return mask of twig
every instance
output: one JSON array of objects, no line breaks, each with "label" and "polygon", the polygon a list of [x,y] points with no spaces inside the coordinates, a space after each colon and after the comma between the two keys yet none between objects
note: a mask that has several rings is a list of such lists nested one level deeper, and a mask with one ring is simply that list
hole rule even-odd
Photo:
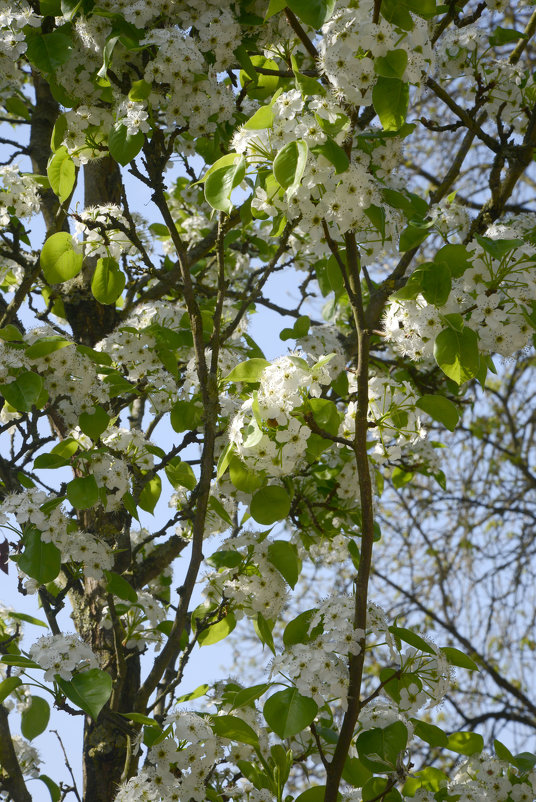
[{"label": "twig", "polygon": [[82,802],[81,798],[78,791],[76,782],[73,771],[71,766],[63,743],[60,735],[57,730],[51,730],[56,736],[60,744],[64,757],[66,766],[71,776],[72,781],[73,785],[72,790],[79,802]]}]

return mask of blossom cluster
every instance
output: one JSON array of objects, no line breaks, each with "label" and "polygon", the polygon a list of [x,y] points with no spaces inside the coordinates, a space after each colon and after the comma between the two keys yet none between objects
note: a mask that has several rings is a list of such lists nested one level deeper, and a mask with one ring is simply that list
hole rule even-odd
[{"label": "blossom cluster", "polygon": [[75,672],[92,668],[98,668],[97,658],[88,645],[75,634],[46,635],[33,642],[29,652],[30,658],[40,665],[45,671],[45,679],[50,681],[57,675],[65,680],[70,680]]},{"label": "blossom cluster", "polygon": [[[266,618],[277,618],[287,601],[288,591],[287,586],[281,575],[269,558],[269,548],[272,541],[268,538],[261,538],[253,532],[246,532],[236,537],[227,538],[217,550],[215,559],[219,553],[232,558],[223,562],[223,567],[207,574],[205,594],[207,599],[218,604],[223,600],[228,602],[238,618],[245,616],[251,617],[260,612]],[[225,562],[230,562],[227,568]]]},{"label": "blossom cluster", "polygon": [[0,180],[2,184],[0,191],[0,225],[8,227],[12,215],[21,218],[28,218],[38,213],[40,209],[39,189],[38,185],[31,175],[22,175],[18,166],[13,164],[0,166]]},{"label": "blossom cluster", "polygon": [[[427,302],[421,293],[413,300],[393,300],[390,304],[384,320],[386,334],[397,350],[415,360],[432,357],[436,337],[447,325],[445,316],[452,314],[462,316],[464,323],[478,333],[479,350],[484,354],[497,353],[507,358],[526,346],[533,331],[533,326],[528,318],[536,292],[536,250],[532,245],[511,239],[513,229],[505,225],[493,227],[486,232],[486,238],[466,246],[470,261],[459,278],[454,278],[447,300],[440,305]],[[494,243],[500,251],[494,256]]]},{"label": "blossom cluster", "polygon": [[[51,543],[59,549],[63,562],[70,562],[81,565],[86,576],[102,578],[104,570],[110,570],[113,565],[113,555],[111,549],[103,540],[92,534],[80,530],[75,522],[66,515],[61,508],[62,499],[35,488],[28,488],[19,493],[8,494],[3,501],[2,509],[4,513],[13,515],[23,532],[30,531],[38,532],[41,543]],[[38,584],[32,579],[27,579],[26,584],[27,592],[35,592]]]},{"label": "blossom cluster", "polygon": [[347,101],[357,106],[369,106],[372,101],[372,92],[378,76],[373,63],[377,57],[381,58],[394,51],[405,56],[406,66],[399,77],[419,87],[424,76],[433,68],[434,56],[427,24],[416,16],[412,30],[402,33],[399,28],[382,18],[377,22],[372,21],[374,5],[373,0],[360,0],[356,3],[338,3],[334,13],[322,28],[319,62],[320,68],[336,91]]}]

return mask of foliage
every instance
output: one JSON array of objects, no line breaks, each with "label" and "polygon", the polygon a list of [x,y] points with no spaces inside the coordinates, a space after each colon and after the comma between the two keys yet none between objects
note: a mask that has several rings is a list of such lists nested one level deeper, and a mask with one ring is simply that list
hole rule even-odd
[{"label": "foliage", "polygon": [[[506,396],[493,360],[505,356],[530,369],[536,317],[536,226],[528,198],[536,144],[536,90],[529,52],[536,16],[525,3],[418,0],[240,0],[229,2],[20,0],[0,7],[3,121],[16,132],[0,139],[8,155],[0,170],[0,434],[7,444],[0,458],[0,522],[5,532],[0,569],[20,574],[19,592],[35,596],[46,621],[5,607],[0,625],[0,799],[29,802],[31,782],[39,779],[52,799],[246,802],[533,801],[536,793],[536,756],[495,740],[493,756],[477,727],[494,713],[474,708],[478,682],[494,683],[521,704],[524,726],[535,726],[527,689],[463,635],[456,619],[476,603],[455,610],[446,591],[457,552],[450,532],[438,560],[429,533],[432,511],[447,525],[483,481],[475,469],[456,494],[460,435],[482,444],[481,461],[500,489],[497,454],[523,480],[534,490],[529,448],[523,448],[514,424],[504,447],[478,407],[498,397],[504,407],[523,377],[515,370]],[[270,654],[270,667],[251,683],[225,679],[182,695],[181,680],[194,647],[208,648],[237,634]],[[83,790],[41,772],[34,740],[49,732],[52,704],[65,716],[84,716]],[[282,355],[268,358],[252,335],[253,313],[270,313],[270,348]],[[339,570],[311,603],[312,571],[323,560]],[[298,301],[288,303],[273,289],[283,275],[296,284]],[[453,728],[436,710],[445,698],[463,719]],[[401,595],[378,606],[377,581]],[[61,631],[58,615],[68,604],[75,632]],[[23,640],[22,624],[46,627],[47,634]],[[140,215],[139,189],[150,192],[149,221]],[[470,514],[463,523],[465,554],[472,548]],[[454,670],[471,699],[457,703]],[[13,734],[13,712],[21,713],[21,736]],[[479,543],[493,547],[479,519]],[[399,523],[402,545],[386,536]],[[415,582],[416,559],[428,582]]]}]

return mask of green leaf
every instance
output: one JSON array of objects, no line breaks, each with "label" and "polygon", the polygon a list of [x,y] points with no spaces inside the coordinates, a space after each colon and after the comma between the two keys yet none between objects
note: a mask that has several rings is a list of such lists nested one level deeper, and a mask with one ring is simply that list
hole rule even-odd
[{"label": "green leaf", "polygon": [[67,484],[66,491],[67,499],[75,509],[87,509],[92,507],[98,502],[99,496],[99,490],[94,476],[78,477],[72,480]]},{"label": "green leaf", "polygon": [[428,722],[417,720],[419,719],[411,719],[412,722],[415,728],[415,734],[424,741],[433,747],[445,747],[448,742],[448,737],[441,728]]},{"label": "green leaf", "polygon": [[438,307],[443,306],[447,301],[452,288],[452,280],[450,271],[448,265],[443,262],[429,262],[419,268],[421,275],[420,279],[421,289],[423,296],[427,302]]},{"label": "green leaf", "polygon": [[311,398],[309,402],[315,421],[320,428],[332,435],[337,435],[342,416],[334,402],[328,399],[316,398]]},{"label": "green leaf", "polygon": [[56,675],[55,679],[62,693],[89,715],[92,719],[96,720],[100,712],[110,697],[112,690],[112,678],[108,673],[100,669],[94,668],[74,675],[71,680],[67,681]]},{"label": "green leaf", "polygon": [[[448,782],[448,777],[444,772],[434,767],[428,766],[417,772],[412,776],[408,778],[402,789],[405,796],[413,797],[419,789],[423,788],[435,793],[445,788]],[[439,800],[448,799],[448,796],[440,796],[434,797]]]},{"label": "green leaf", "polygon": [[268,559],[277,569],[290,586],[294,588],[299,578],[301,567],[301,563],[296,546],[288,541],[277,540],[268,545]]},{"label": "green leaf", "polygon": [[398,78],[387,78],[380,75],[373,89],[372,96],[374,108],[380,119],[384,131],[398,131],[402,126],[405,123],[409,100],[409,85]]},{"label": "green leaf", "polygon": [[244,721],[241,718],[229,715],[213,716],[211,719],[211,725],[215,734],[220,737],[247,744],[254,747],[258,747],[259,743],[257,733]]},{"label": "green leaf", "polygon": [[286,4],[296,15],[301,21],[317,30],[329,19],[333,11],[335,4],[335,0],[287,0]]},{"label": "green leaf", "polygon": [[292,55],[291,60],[292,68],[296,87],[301,93],[304,98],[321,95],[322,96],[326,96],[326,88],[315,78],[302,74],[299,70],[297,61],[294,55]]},{"label": "green leaf", "polygon": [[30,624],[40,626],[48,629],[48,624],[38,619],[33,616],[24,613],[9,611],[8,616],[13,619],[23,621]]},{"label": "green leaf", "polygon": [[29,120],[31,119],[28,107],[28,103],[24,101],[19,95],[14,95],[6,99],[3,104],[6,110],[11,114],[24,119]]},{"label": "green leaf", "polygon": [[374,65],[375,74],[387,78],[402,78],[406,69],[408,61],[408,56],[406,50],[402,49],[397,49],[388,52],[385,56],[379,56],[375,58]]},{"label": "green leaf", "polygon": [[376,773],[387,773],[396,770],[397,762],[399,754],[404,751],[406,747],[408,734],[407,729],[401,721],[396,721],[384,728],[374,728],[361,733],[356,740],[356,746],[360,760],[367,768]]},{"label": "green leaf", "polygon": [[134,81],[133,82],[128,96],[129,100],[137,102],[142,101],[148,98],[152,90],[152,85],[146,81],[142,79]]},{"label": "green leaf", "polygon": [[200,646],[211,645],[220,641],[227,637],[232,632],[236,626],[236,617],[231,611],[227,616],[220,621],[199,632],[197,640]]},{"label": "green leaf", "polygon": [[202,696],[206,694],[210,687],[208,684],[202,684],[193,691],[188,693],[181,696],[176,699],[176,703],[181,703],[187,701],[191,701]]},{"label": "green leaf", "polygon": [[514,756],[506,746],[501,742],[497,740],[494,740],[494,749],[495,753],[499,759],[509,763],[514,763]]},{"label": "green leaf", "polygon": [[324,802],[326,789],[326,785],[315,785],[308,788],[300,794],[295,798],[294,802]]},{"label": "green leaf", "polygon": [[76,170],[75,165],[66,148],[62,145],[55,153],[52,157],[47,167],[47,175],[49,179],[51,188],[58,197],[62,205],[68,199],[71,194],[75,184],[76,176]]},{"label": "green leaf", "polygon": [[91,290],[93,295],[101,304],[105,305],[114,304],[121,295],[126,283],[126,279],[116,260],[110,257],[103,257],[98,259],[95,269],[91,284]]},{"label": "green leaf", "polygon": [[203,177],[193,184],[193,185],[205,183],[209,176],[218,170],[226,167],[235,165],[236,162],[239,157],[239,153],[233,152],[224,155],[215,161],[206,172]]},{"label": "green leaf", "polygon": [[181,487],[185,487],[189,490],[193,490],[198,483],[193,470],[190,465],[186,462],[181,461],[180,457],[172,457],[165,467],[165,472],[168,479],[174,488]]},{"label": "green leaf", "polygon": [[448,327],[459,333],[463,331],[465,325],[464,319],[460,314],[456,313],[451,313],[443,316],[443,320],[447,323]]},{"label": "green leaf", "polygon": [[43,246],[40,257],[40,262],[43,273],[47,282],[51,284],[63,282],[75,277],[79,273],[82,268],[83,260],[83,255],[74,251],[72,235],[67,232],[57,232],[48,238]]},{"label": "green leaf", "polygon": [[25,668],[40,669],[41,667],[38,663],[22,655],[2,655],[0,658],[0,662],[7,665]]},{"label": "green leaf", "polygon": [[125,379],[123,375],[118,371],[114,370],[105,377],[104,381],[107,386],[107,393],[111,399],[120,395],[128,394],[136,391],[135,386]]},{"label": "green leaf", "polygon": [[497,27],[489,37],[489,43],[494,46],[499,46],[517,41],[521,38],[527,39],[527,35],[525,33],[512,29],[507,29],[498,25]]},{"label": "green leaf", "polygon": [[371,777],[371,773],[356,757],[347,757],[342,777],[345,781],[354,787],[362,787]]},{"label": "green leaf", "polygon": [[311,321],[308,315],[298,317],[292,328],[285,328],[280,332],[279,336],[281,340],[285,341],[289,339],[299,339],[306,336],[308,333]]},{"label": "green leaf", "polygon": [[291,687],[272,695],[266,702],[263,708],[263,715],[270,728],[282,739],[290,738],[296,735],[312,723],[318,711],[318,706],[313,699],[301,695],[295,688]]},{"label": "green leaf", "polygon": [[156,727],[161,729],[160,724],[154,719],[142,714],[134,712],[128,713],[121,713],[121,715],[130,720],[136,723],[142,724],[146,726]]},{"label": "green leaf", "polygon": [[363,787],[362,796],[363,802],[368,802],[374,800],[382,800],[382,802],[403,802],[402,797],[397,789],[392,787],[390,779],[379,777],[371,777]]},{"label": "green leaf", "polygon": [[253,358],[235,366],[225,378],[225,381],[236,383],[240,382],[249,383],[254,383],[258,382],[265,368],[269,366],[270,362],[261,358]]},{"label": "green leaf", "polygon": [[422,690],[422,683],[416,673],[412,672],[405,672],[401,673],[393,668],[385,667],[380,670],[380,680],[384,685],[384,689],[388,696],[398,704],[400,703],[402,690],[408,690],[413,685],[418,691]]},{"label": "green leaf", "polygon": [[414,27],[414,22],[411,16],[411,12],[426,19],[431,19],[437,13],[436,4],[436,0],[382,0],[381,9],[381,14],[387,21],[404,30],[412,30]]},{"label": "green leaf", "polygon": [[133,497],[130,492],[126,492],[122,497],[122,501],[123,505],[126,510],[133,518],[139,522],[138,510]]},{"label": "green leaf", "polygon": [[191,431],[196,429],[201,422],[203,411],[195,402],[182,400],[175,403],[170,412],[170,421],[171,425],[176,432],[180,433],[184,431]]},{"label": "green leaf", "polygon": [[299,186],[302,177],[304,173],[308,154],[308,146],[305,140],[300,139],[288,143],[279,150],[275,157],[273,164],[273,173],[278,183],[285,189],[289,189],[291,192]]},{"label": "green leaf", "polygon": [[73,345],[72,341],[58,335],[51,335],[53,336],[44,337],[39,339],[26,349],[25,355],[30,360],[39,359],[65,347]]},{"label": "green leaf", "polygon": [[226,523],[230,526],[233,526],[233,523],[228,513],[223,505],[219,499],[211,495],[209,498],[209,509],[213,511]]},{"label": "green leaf", "polygon": [[522,772],[527,772],[532,770],[536,764],[536,756],[532,753],[527,752],[523,752],[515,755],[513,764],[517,768]]},{"label": "green leaf", "polygon": [[386,218],[385,209],[376,205],[372,205],[367,208],[364,211],[374,227],[378,230],[382,237],[382,242],[385,238],[385,228]]},{"label": "green leaf", "polygon": [[287,0],[269,0],[268,10],[267,11],[264,19],[266,20],[268,19],[285,8],[287,4]]},{"label": "green leaf", "polygon": [[228,154],[234,156],[233,162],[223,166],[217,166],[218,162],[212,166],[204,178],[205,190],[205,198],[212,208],[222,211],[227,214],[230,214],[233,205],[231,201],[231,195],[233,190],[241,183],[245,176],[246,165],[245,156],[236,154]]},{"label": "green leaf", "polygon": [[233,485],[239,490],[246,493],[251,494],[260,488],[264,484],[265,480],[261,474],[247,468],[246,466],[237,456],[233,455],[229,463],[229,477]]},{"label": "green leaf", "polygon": [[260,107],[244,125],[243,128],[247,130],[263,130],[272,127],[274,119],[273,111],[271,105],[265,105]]},{"label": "green leaf", "polygon": [[52,802],[60,802],[61,796],[61,791],[58,785],[48,776],[44,774],[40,774],[36,779],[38,779],[45,784],[49,792]]},{"label": "green leaf", "polygon": [[67,119],[63,113],[57,118],[52,131],[50,147],[53,153],[62,147],[62,143],[64,139],[68,129]]},{"label": "green leaf", "polygon": [[114,595],[124,600],[134,603],[137,601],[138,597],[137,593],[128,580],[119,574],[106,570],[104,572],[107,581],[106,592]]},{"label": "green leaf", "polygon": [[66,458],[70,458],[72,456],[79,450],[79,444],[73,437],[69,437],[54,446],[51,453],[59,455]]},{"label": "green leaf", "polygon": [[11,676],[7,678],[0,682],[0,704],[11,694],[13,690],[22,685],[22,680],[18,677]]},{"label": "green leaf", "polygon": [[478,671],[479,669],[478,665],[468,656],[463,652],[453,647],[440,647],[450,665],[460,667],[472,671]]},{"label": "green leaf", "polygon": [[310,149],[315,156],[321,155],[331,163],[335,168],[336,175],[337,174],[344,172],[348,169],[349,163],[349,159],[344,149],[331,139],[327,138],[324,144],[316,145]]},{"label": "green leaf", "polygon": [[155,475],[145,484],[140,494],[138,502],[138,506],[151,514],[154,514],[154,510],[161,494],[161,480],[159,475]]},{"label": "green leaf", "polygon": [[255,521],[263,525],[270,526],[277,521],[282,520],[287,517],[290,510],[291,500],[286,491],[283,487],[275,485],[269,485],[258,490],[252,498],[250,505],[250,512]]},{"label": "green leaf", "polygon": [[469,756],[473,754],[482,752],[484,748],[484,741],[481,735],[473,732],[461,731],[459,732],[455,732],[448,736],[448,740],[446,748],[457,753]]},{"label": "green leaf", "polygon": [[451,276],[454,278],[460,277],[465,271],[471,267],[471,260],[472,256],[462,244],[448,244],[439,249],[434,258],[434,262],[441,262],[448,266]]},{"label": "green leaf", "polygon": [[21,717],[21,731],[24,737],[31,741],[45,730],[48,724],[50,716],[50,706],[46,700],[37,696],[32,696],[30,705],[23,710]]},{"label": "green leaf", "polygon": [[426,394],[416,401],[416,406],[428,414],[435,420],[443,424],[449,431],[454,431],[459,419],[458,409],[454,403],[445,397],[430,394]]},{"label": "green leaf", "polygon": [[25,55],[32,65],[44,74],[54,72],[57,67],[63,64],[69,59],[73,44],[70,25],[65,25],[50,33],[38,33],[32,28],[27,35],[27,47]]},{"label": "green leaf", "polygon": [[264,683],[246,688],[243,688],[235,692],[233,696],[229,696],[228,701],[231,705],[231,709],[235,709],[247,706],[252,706],[254,701],[264,694],[270,687],[270,683]]},{"label": "green leaf", "polygon": [[93,413],[81,413],[79,417],[79,424],[81,431],[94,441],[97,441],[109,425],[111,419],[102,406],[97,405]]},{"label": "green leaf", "polygon": [[[9,404],[16,410],[20,412],[30,412],[33,406],[40,406],[46,402],[48,395],[43,399],[44,386],[43,379],[38,374],[28,371],[22,373],[13,381],[8,384],[0,384],[0,393]],[[42,404],[38,403],[42,400]]]},{"label": "green leaf", "polygon": [[[287,647],[300,643],[306,643],[310,642],[315,632],[311,633],[309,631],[310,624],[313,617],[318,611],[316,607],[301,613],[287,624],[283,634],[283,643]],[[322,629],[322,625],[320,625],[320,630]]]},{"label": "green leaf", "polygon": [[[414,225],[410,224],[401,233],[399,241],[399,251],[404,252],[411,250],[421,244],[430,234],[431,230],[428,226]],[[419,278],[423,275],[419,270]]]},{"label": "green leaf", "polygon": [[436,653],[433,647],[432,647],[422,638],[417,634],[411,630],[393,625],[389,627],[389,632],[404,642],[425,653],[432,654]]},{"label": "green leaf", "polygon": [[271,620],[266,619],[260,611],[253,619],[253,623],[254,629],[259,639],[263,645],[267,645],[275,656],[276,652],[272,632],[274,624]]},{"label": "green leaf", "polygon": [[54,580],[59,574],[61,567],[61,553],[53,543],[46,543],[41,541],[41,532],[32,526],[26,530],[23,536],[23,551],[16,561],[19,569],[42,585]]},{"label": "green leaf", "polygon": [[523,245],[524,243],[522,239],[493,239],[476,234],[475,237],[478,242],[485,251],[495,258],[501,260],[508,253]]},{"label": "green leaf", "polygon": [[113,126],[108,138],[108,147],[111,157],[122,166],[126,166],[136,157],[143,147],[145,139],[145,135],[139,130],[134,134],[129,134],[126,126],[119,122]]},{"label": "green leaf", "polygon": [[251,72],[251,67],[256,68],[260,67],[266,69],[278,71],[278,63],[259,54],[250,56],[250,65],[248,65],[248,71],[244,70],[240,71],[239,76],[240,84],[246,91],[249,97],[261,102],[269,98],[273,103],[275,93],[280,83],[280,78],[276,75],[264,75],[257,72],[254,81],[247,72]]},{"label": "green leaf", "polygon": [[478,347],[478,337],[475,331],[465,326],[460,333],[449,327],[440,332],[436,338],[434,346],[434,356],[438,365],[445,374],[459,385],[475,377],[478,373],[480,365],[480,357]]},{"label": "green leaf", "polygon": [[0,339],[9,342],[18,342],[22,341],[23,337],[21,333],[17,327],[12,324],[9,324],[4,327],[0,328]]},{"label": "green leaf", "polygon": [[57,454],[48,453],[40,455],[34,460],[34,469],[56,469],[70,464],[69,460]]}]

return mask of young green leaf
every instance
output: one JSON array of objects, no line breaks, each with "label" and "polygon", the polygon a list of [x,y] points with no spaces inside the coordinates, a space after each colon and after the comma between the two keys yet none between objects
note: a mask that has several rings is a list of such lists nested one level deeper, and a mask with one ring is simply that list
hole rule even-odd
[{"label": "young green leaf", "polygon": [[421,397],[416,401],[416,406],[428,414],[435,420],[442,424],[451,431],[453,432],[459,420],[459,414],[456,405],[451,401],[443,396],[427,394]]},{"label": "young green leaf", "polygon": [[212,208],[230,214],[233,205],[231,201],[231,196],[232,192],[244,179],[246,167],[246,162],[243,155],[233,154],[235,158],[231,163],[220,167],[213,166],[204,177],[205,191],[205,198]]},{"label": "young green leaf", "polygon": [[308,153],[308,146],[305,140],[300,139],[288,143],[279,150],[274,160],[273,167],[273,172],[277,182],[291,193],[298,187],[304,174]]},{"label": "young green leaf", "polygon": [[398,131],[402,126],[405,123],[409,100],[409,85],[398,78],[391,78],[380,76],[377,81],[373,89],[372,95],[373,105],[382,125],[384,131]]},{"label": "young green leaf", "polygon": [[263,715],[270,728],[282,739],[290,738],[298,734],[312,723],[318,711],[318,706],[313,699],[301,695],[294,686],[275,693],[267,700],[263,708]]},{"label": "young green leaf", "polygon": [[103,257],[98,259],[95,269],[91,284],[92,295],[103,305],[114,304],[121,295],[126,283],[126,279],[116,260],[110,257]]},{"label": "young green leaf", "polygon": [[48,238],[43,246],[40,257],[40,262],[43,273],[47,282],[51,284],[64,282],[76,276],[82,268],[83,260],[83,254],[75,252],[72,235],[67,232],[57,232]]},{"label": "young green leaf", "polygon": [[126,126],[119,122],[113,126],[108,137],[108,146],[111,157],[122,166],[126,166],[136,157],[143,147],[145,139],[145,135],[140,131],[130,135]]},{"label": "young green leaf", "polygon": [[50,715],[50,706],[46,700],[37,696],[32,696],[31,701],[29,706],[24,708],[21,717],[21,731],[24,737],[30,741],[45,731],[49,721]]},{"label": "young green leaf", "polygon": [[62,204],[68,199],[72,192],[75,184],[76,176],[76,170],[75,165],[66,148],[62,145],[54,154],[49,162],[47,169],[47,175],[52,189],[59,199]]},{"label": "young green leaf", "polygon": [[75,674],[69,682],[56,675],[55,679],[62,693],[92,718],[96,720],[100,712],[110,697],[112,690],[112,678],[108,673],[100,669],[95,668]]},{"label": "young green leaf", "polygon": [[258,490],[254,495],[250,504],[250,512],[255,521],[266,526],[270,526],[276,522],[287,517],[290,510],[291,502],[287,492],[283,487],[275,485],[269,485]]}]

